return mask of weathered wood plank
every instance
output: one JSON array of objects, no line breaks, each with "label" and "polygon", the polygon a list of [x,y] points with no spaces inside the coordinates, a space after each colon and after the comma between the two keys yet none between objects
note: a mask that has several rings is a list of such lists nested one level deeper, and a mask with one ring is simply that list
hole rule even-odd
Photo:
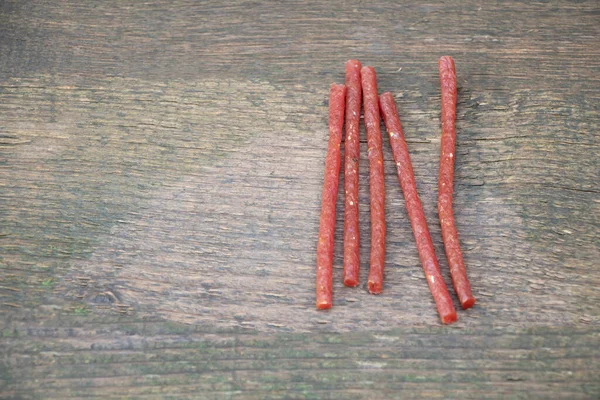
[{"label": "weathered wood plank", "polygon": [[[312,397],[323,391],[342,394],[345,388],[364,394],[367,389],[379,388],[385,391],[406,390],[417,395],[443,395],[442,389],[433,389],[438,384],[460,393],[470,388],[469,398],[481,397],[491,386],[509,391],[524,385],[542,395],[560,387],[562,395],[572,394],[583,398],[597,387],[598,351],[598,331],[594,328],[545,328],[524,330],[512,328],[459,330],[419,327],[374,333],[330,334],[288,334],[262,335],[253,330],[242,332],[222,332],[209,327],[168,325],[159,322],[131,323],[123,317],[123,325],[115,322],[103,326],[101,333],[96,330],[98,324],[88,318],[62,317],[62,323],[33,329],[27,321],[15,321],[11,333],[4,332],[3,351],[8,357],[12,383],[5,388],[7,394],[14,386],[27,388],[36,393],[41,384],[53,396],[78,396],[87,391],[108,396],[146,395],[160,391],[161,387],[175,385],[181,394],[203,391],[232,395],[239,391],[252,398],[268,391],[297,392],[299,396]],[[499,390],[496,394],[500,399],[505,392]]]},{"label": "weathered wood plank", "polygon": [[[143,5],[116,1],[57,2],[47,0],[0,2],[0,310],[2,314],[0,398],[48,398],[194,398],[201,391],[205,398],[482,398],[596,398],[600,392],[599,338],[600,180],[600,87],[599,6],[596,1],[519,2],[485,3],[450,1],[442,4],[391,2],[244,2],[146,1]],[[389,148],[385,142],[389,262],[383,296],[370,296],[363,287],[348,289],[341,286],[341,240],[336,241],[335,309],[322,314],[313,310],[313,274],[323,162],[326,145],[327,88],[332,81],[343,81],[343,62],[351,56],[377,68],[380,89],[396,94],[421,196],[443,270],[447,274],[435,206],[440,133],[437,58],[448,53],[456,58],[459,86],[455,211],[465,257],[478,305],[460,314],[457,326],[441,328],[419,264]],[[362,283],[366,281],[369,235],[367,160],[361,157]]]}]

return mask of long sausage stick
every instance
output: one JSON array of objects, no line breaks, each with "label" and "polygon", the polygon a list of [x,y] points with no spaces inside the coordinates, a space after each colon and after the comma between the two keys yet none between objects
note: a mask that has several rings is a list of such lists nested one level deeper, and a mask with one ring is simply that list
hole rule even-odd
[{"label": "long sausage stick", "polygon": [[370,269],[368,279],[368,290],[375,295],[382,292],[385,257],[386,242],[385,198],[384,174],[382,144],[382,137],[380,127],[380,119],[376,75],[374,68],[369,66],[361,68],[361,78],[363,91],[364,109],[364,118],[366,127],[369,165],[370,202],[371,224],[371,240]]},{"label": "long sausage stick", "polygon": [[394,160],[396,165],[399,180],[404,195],[407,212],[412,226],[418,252],[429,287],[437,307],[438,312],[443,323],[448,324],[456,321],[457,315],[447,288],[441,274],[438,262],[423,210],[422,204],[419,198],[413,171],[407,146],[394,100],[392,94],[388,92],[381,95],[380,104],[383,117],[389,136]]},{"label": "long sausage stick", "polygon": [[346,86],[332,83],[330,90],[329,101],[329,138],[328,149],[325,164],[324,182],[322,192],[322,204],[317,252],[316,291],[316,308],[321,309],[329,309],[332,305],[332,284],[334,237],[336,218],[336,205],[338,189],[341,158],[340,149],[344,119]]},{"label": "long sausage stick", "polygon": [[442,129],[440,162],[438,186],[438,211],[444,245],[454,289],[464,310],[473,306],[476,301],[472,294],[470,283],[467,277],[465,265],[461,251],[452,208],[455,152],[456,132],[455,128],[457,93],[455,65],[452,57],[444,56],[439,59],[439,69],[441,88],[441,103],[442,107],[441,118]]},{"label": "long sausage stick", "polygon": [[349,60],[346,64],[346,76],[345,81],[347,89],[346,102],[346,118],[345,129],[346,133],[344,147],[344,188],[345,192],[344,213],[344,285],[352,287],[357,286],[359,282],[360,258],[359,210],[358,205],[359,174],[360,142],[360,115],[362,99],[361,76],[361,63],[356,60]]}]

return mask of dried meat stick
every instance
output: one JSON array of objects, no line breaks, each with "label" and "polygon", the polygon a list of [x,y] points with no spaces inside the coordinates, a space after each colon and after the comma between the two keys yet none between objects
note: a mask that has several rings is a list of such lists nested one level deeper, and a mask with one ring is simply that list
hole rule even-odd
[{"label": "dried meat stick", "polygon": [[362,99],[361,77],[360,73],[361,63],[356,60],[349,60],[346,64],[346,78],[345,83],[347,88],[346,103],[345,143],[344,150],[344,189],[345,193],[344,210],[344,285],[352,287],[357,286],[359,282],[360,258],[359,212],[358,203],[360,143],[360,115]]},{"label": "dried meat stick", "polygon": [[395,103],[392,94],[388,92],[381,95],[380,104],[383,117],[389,136],[394,160],[396,165],[399,180],[404,195],[407,212],[411,223],[419,255],[427,281],[441,319],[445,325],[456,321],[457,315],[447,288],[441,274],[438,262],[423,210],[422,204],[419,198],[411,162]]},{"label": "dried meat stick", "polygon": [[316,308],[321,309],[329,309],[332,305],[332,284],[334,237],[336,218],[336,205],[338,189],[341,158],[340,150],[344,118],[346,86],[332,83],[330,90],[329,101],[329,141],[325,164],[324,182],[322,192],[322,204],[317,252],[316,291]]},{"label": "dried meat stick", "polygon": [[361,79],[363,91],[364,111],[364,117],[367,135],[369,167],[370,201],[371,225],[371,240],[370,269],[368,279],[368,289],[370,293],[377,294],[382,292],[385,255],[386,225],[385,220],[385,193],[382,142],[376,75],[374,68],[368,66],[361,69]]},{"label": "dried meat stick", "polygon": [[454,168],[456,133],[455,126],[457,94],[455,65],[452,57],[444,56],[439,59],[439,68],[441,88],[441,103],[442,107],[441,118],[442,127],[441,148],[438,188],[438,211],[444,245],[454,288],[464,310],[473,306],[476,301],[472,294],[471,287],[466,273],[466,269],[461,251],[452,208],[453,194]]}]

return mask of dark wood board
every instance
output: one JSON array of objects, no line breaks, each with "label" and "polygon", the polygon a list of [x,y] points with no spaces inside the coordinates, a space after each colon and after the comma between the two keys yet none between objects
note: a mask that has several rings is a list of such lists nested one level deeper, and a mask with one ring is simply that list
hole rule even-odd
[{"label": "dark wood board", "polygon": [[[0,1],[0,378],[0,398],[459,398],[598,398],[600,394],[600,173],[600,5],[597,1],[508,2],[231,2],[178,0],[137,2],[85,1]],[[353,57],[377,69],[380,92],[391,91],[396,97],[421,196],[444,276],[448,276],[436,208],[440,134],[440,100],[437,61],[442,54],[456,59],[459,88],[455,197],[455,215],[477,305],[460,313],[457,325],[441,326],[421,269],[388,144],[384,139],[388,231],[386,277],[383,295],[370,296],[365,289],[369,249],[368,166],[363,142],[360,199],[362,246],[361,286],[347,289],[341,283],[342,192],[339,197],[333,310],[318,313],[314,307],[314,267],[324,158],[327,141],[327,96],[330,83],[344,81],[344,61]]]}]

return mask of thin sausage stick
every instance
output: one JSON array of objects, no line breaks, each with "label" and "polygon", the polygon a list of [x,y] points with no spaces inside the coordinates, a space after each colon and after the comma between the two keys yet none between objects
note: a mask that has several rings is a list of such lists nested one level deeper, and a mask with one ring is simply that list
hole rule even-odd
[{"label": "thin sausage stick", "polygon": [[361,64],[358,60],[349,60],[346,64],[346,85],[347,89],[346,104],[346,120],[345,127],[346,131],[344,153],[344,188],[345,192],[344,211],[344,285],[352,287],[357,286],[359,282],[360,258],[359,210],[358,205],[359,169],[360,147],[360,115],[362,99],[361,78],[360,72]]},{"label": "thin sausage stick", "polygon": [[473,306],[476,301],[472,294],[470,283],[467,277],[466,269],[461,251],[452,208],[456,133],[455,126],[457,94],[455,65],[452,57],[444,56],[439,59],[439,68],[441,88],[441,103],[442,107],[441,118],[442,129],[440,162],[438,186],[438,211],[444,245],[454,288],[464,310]]},{"label": "thin sausage stick", "polygon": [[325,162],[324,182],[322,192],[322,204],[317,252],[316,291],[316,308],[321,309],[329,309],[332,305],[332,284],[334,237],[336,218],[336,206],[341,158],[340,149],[344,119],[346,86],[332,83],[330,90],[329,101],[329,139],[328,150]]},{"label": "thin sausage stick", "polygon": [[367,134],[369,169],[370,199],[371,227],[371,239],[370,270],[368,280],[369,293],[378,294],[382,292],[385,257],[386,224],[385,219],[385,193],[382,142],[376,75],[374,68],[369,66],[361,68],[361,78],[363,91],[364,109],[364,117]]},{"label": "thin sausage stick", "polygon": [[456,321],[457,315],[447,288],[441,274],[435,251],[425,217],[422,204],[419,198],[411,162],[395,103],[392,94],[388,92],[381,95],[380,104],[383,117],[389,136],[394,160],[396,164],[398,176],[405,200],[407,212],[411,223],[419,255],[427,281],[441,319],[445,325]]}]

